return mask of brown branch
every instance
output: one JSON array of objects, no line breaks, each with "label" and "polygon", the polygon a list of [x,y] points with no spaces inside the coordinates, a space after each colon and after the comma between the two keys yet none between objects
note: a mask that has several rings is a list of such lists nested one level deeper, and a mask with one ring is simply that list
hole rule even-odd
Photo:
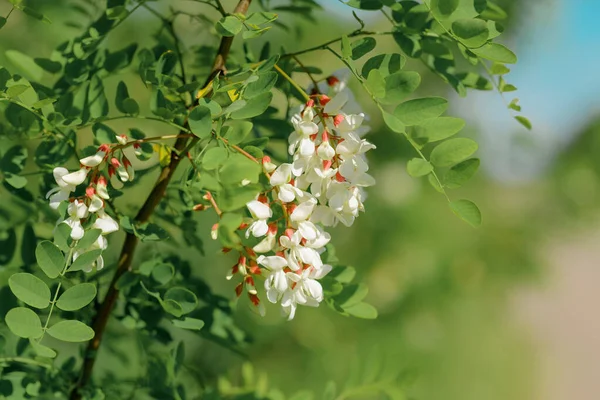
[{"label": "brown branch", "polygon": [[[118,298],[119,292],[116,286],[119,279],[127,272],[131,270],[133,258],[138,242],[137,237],[133,234],[127,233],[116,270],[104,300],[101,304],[92,324],[96,336],[89,342],[85,353],[81,376],[70,394],[70,400],[78,400],[82,399],[81,389],[87,386],[91,379],[99,347],[111,313]],[[137,222],[144,223],[148,220],[164,196],[168,185],[174,174],[181,160],[180,154],[184,154],[183,150],[189,148],[198,141],[198,138],[193,138],[188,145],[188,138],[185,131],[181,131],[181,136],[176,140],[169,164],[161,172],[153,188],[136,217]],[[233,41],[233,37],[222,37],[221,42],[205,87],[221,72],[224,71],[226,61]],[[252,0],[240,0],[233,13],[246,13]]]}]

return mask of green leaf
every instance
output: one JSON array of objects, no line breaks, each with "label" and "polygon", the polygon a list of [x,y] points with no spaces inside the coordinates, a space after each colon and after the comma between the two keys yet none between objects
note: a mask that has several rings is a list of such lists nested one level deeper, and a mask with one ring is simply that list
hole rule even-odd
[{"label": "green leaf", "polygon": [[433,13],[442,16],[450,16],[453,12],[457,10],[458,6],[459,6],[460,0],[431,0],[430,5],[431,9]]},{"label": "green leaf", "polygon": [[59,309],[66,311],[73,311],[78,310],[86,306],[96,297],[97,291],[96,286],[91,283],[81,283],[66,290],[59,298],[56,305]]},{"label": "green leaf", "polygon": [[373,306],[365,302],[361,302],[348,307],[344,307],[344,311],[353,316],[358,318],[369,319],[373,319],[377,318],[378,314],[377,310]]},{"label": "green leaf", "polygon": [[353,284],[345,285],[341,293],[340,293],[332,299],[343,308],[346,309],[346,308],[359,303],[365,298],[368,293],[368,287],[362,283],[357,284]]},{"label": "green leaf", "polygon": [[160,263],[154,267],[151,273],[152,278],[157,282],[162,285],[164,285],[169,282],[174,277],[175,271],[173,265],[169,263]]},{"label": "green leaf", "polygon": [[386,125],[393,131],[397,133],[405,133],[406,131],[405,127],[401,120],[394,115],[382,110],[382,116]]},{"label": "green leaf", "polygon": [[42,79],[44,71],[39,65],[37,65],[33,58],[19,51],[15,50],[7,50],[5,53],[6,58],[14,65],[19,73],[24,76],[29,80],[34,81],[39,81]]},{"label": "green leaf", "polygon": [[199,105],[193,109],[190,113],[189,118],[189,125],[192,133],[201,139],[205,138],[210,137],[212,129],[212,123],[211,112],[209,108],[205,106]]},{"label": "green leaf", "polygon": [[20,7],[20,8],[22,12],[31,17],[40,21],[46,22],[47,23],[51,23],[51,21],[37,10],[32,8],[33,7],[25,6]]},{"label": "green leaf", "polygon": [[195,330],[200,330],[202,329],[204,325],[204,321],[203,321],[199,319],[186,317],[184,320],[172,320],[173,325],[177,327],[182,329]]},{"label": "green leaf", "polygon": [[510,64],[513,64],[517,62],[517,57],[513,52],[503,45],[496,43],[488,43],[481,47],[476,49],[471,49],[472,52],[481,57],[495,62]]},{"label": "green leaf", "polygon": [[393,73],[400,71],[404,65],[406,61],[405,57],[403,55],[395,53],[389,54],[381,54],[373,57],[368,60],[364,65],[361,72],[364,77],[367,77],[371,71],[375,69],[379,71],[384,78]]},{"label": "green leaf", "polygon": [[480,160],[476,158],[472,158],[464,161],[454,166],[449,170],[447,172],[444,177],[444,186],[450,189],[454,189],[460,187],[469,180],[471,179],[478,169],[480,164]]},{"label": "green leaf", "polygon": [[176,316],[177,317],[181,317],[183,314],[182,306],[173,300],[159,300],[160,303],[164,310],[172,315]]},{"label": "green leaf", "polygon": [[449,117],[438,117],[438,118],[426,120],[422,122],[414,127],[414,137],[426,139],[429,142],[433,142],[442,140],[454,135],[460,131],[465,126],[465,122],[461,118]]},{"label": "green leaf", "polygon": [[350,58],[352,54],[352,50],[348,37],[344,34],[341,38],[341,52],[342,58],[346,59]]},{"label": "green leaf", "polygon": [[[5,231],[0,239],[0,265],[5,265],[9,263],[13,257],[15,253],[17,246],[17,238],[16,233],[14,227]],[[5,217],[1,213],[0,216]]]},{"label": "green leaf", "polygon": [[37,338],[42,336],[43,332],[40,319],[37,314],[28,308],[22,307],[17,307],[10,310],[6,313],[5,320],[6,323],[11,332],[16,335],[23,338]]},{"label": "green leaf", "polygon": [[225,163],[228,157],[228,151],[224,148],[218,147],[214,147],[208,150],[207,150],[202,159],[202,168],[206,170],[213,170],[218,168]]},{"label": "green leaf", "polygon": [[372,93],[374,97],[379,98],[384,98],[386,94],[385,80],[380,71],[376,69],[374,69],[369,72],[367,79],[365,83],[368,90]]},{"label": "green leaf", "polygon": [[[54,234],[54,243],[53,245],[65,253],[69,252],[72,241],[70,235],[72,230],[71,227],[66,224],[62,223],[55,227]],[[59,269],[59,274],[64,267],[65,260],[63,255],[61,253],[60,257],[62,258],[61,265]],[[37,257],[37,247],[36,249],[36,259]],[[39,258],[37,263],[40,263]],[[56,260],[55,254],[54,259]]]},{"label": "green leaf", "polygon": [[49,59],[43,58],[35,58],[34,61],[36,64],[46,71],[50,73],[55,74],[61,71],[62,69],[62,64],[56,61],[53,61]]},{"label": "green leaf", "polygon": [[187,314],[195,310],[198,304],[198,300],[195,294],[189,290],[182,287],[173,287],[166,292],[164,296],[164,300],[166,301],[170,300],[175,302],[180,305],[182,310],[183,314]]},{"label": "green leaf", "polygon": [[412,158],[407,164],[407,171],[411,176],[416,177],[420,177],[428,174],[433,171],[433,166],[427,161],[420,158]]},{"label": "green leaf", "polygon": [[198,104],[209,108],[213,117],[221,113],[222,109],[220,105],[215,101],[205,98],[200,98],[202,99],[198,99]]},{"label": "green leaf", "polygon": [[168,239],[170,237],[167,231],[162,228],[157,224],[153,223],[145,223],[136,227],[134,232],[137,237],[139,237],[142,242],[155,241],[160,241]]},{"label": "green leaf", "polygon": [[515,119],[520,123],[526,128],[529,130],[533,129],[532,128],[532,125],[530,121],[525,117],[521,116],[515,116]]},{"label": "green leaf", "polygon": [[120,81],[117,87],[115,100],[115,104],[118,110],[123,113],[128,113],[125,109],[124,105],[123,104],[125,100],[129,98],[129,95],[127,87],[125,83],[126,82]]},{"label": "green leaf", "polygon": [[244,186],[226,186],[219,194],[218,204],[222,211],[233,211],[243,207],[250,201],[253,200],[262,188],[260,185],[249,184]]},{"label": "green leaf", "polygon": [[480,227],[482,220],[481,213],[476,204],[471,201],[464,199],[460,199],[462,200],[453,201],[449,203],[452,210],[455,214],[468,223],[474,227]]},{"label": "green leaf", "polygon": [[446,99],[439,97],[428,97],[424,98],[420,98],[407,101],[399,105],[394,111],[394,115],[401,120],[404,124],[409,126],[418,124],[426,120],[438,117],[446,111],[448,104]]},{"label": "green leaf", "polygon": [[354,8],[365,10],[378,10],[382,8],[383,7],[383,3],[379,0],[349,0],[344,2],[347,5]]},{"label": "green leaf", "polygon": [[57,354],[54,350],[49,347],[39,344],[37,341],[30,339],[30,344],[37,356],[47,358],[55,358]]},{"label": "green leaf", "polygon": [[51,298],[50,290],[45,282],[33,275],[28,273],[16,273],[11,276],[8,281],[10,289],[17,298],[27,304],[36,308],[43,309],[49,306]]},{"label": "green leaf", "polygon": [[250,25],[257,25],[257,26],[266,24],[272,22],[278,18],[277,14],[269,12],[256,12],[248,15],[245,22]]},{"label": "green leaf", "polygon": [[220,35],[229,37],[234,36],[239,33],[243,29],[243,25],[242,21],[238,18],[234,16],[227,16],[219,20],[215,26],[217,31]]},{"label": "green leaf", "polygon": [[36,258],[38,264],[42,270],[49,278],[53,279],[59,276],[65,264],[65,257],[58,247],[51,242],[46,240],[39,243],[35,250]]},{"label": "green leaf", "polygon": [[387,104],[393,104],[398,103],[414,91],[420,84],[421,79],[419,73],[412,71],[400,71],[390,75],[385,78],[386,88],[386,98],[381,100]]},{"label": "green leaf", "polygon": [[274,87],[276,83],[278,78],[278,73],[271,71],[269,71],[259,75],[257,80],[252,82],[247,85],[244,91],[243,98],[249,99],[253,98],[263,93],[268,92]]},{"label": "green leaf", "polygon": [[430,160],[434,165],[441,167],[445,167],[453,165],[471,156],[479,148],[476,142],[467,138],[455,138],[443,142],[433,149],[431,153]]},{"label": "green leaf", "polygon": [[235,153],[230,155],[230,156],[219,172],[221,183],[225,185],[230,184],[239,184],[244,180],[248,180],[252,183],[258,182],[258,176],[262,170],[261,166],[259,164],[252,161],[240,154]]},{"label": "green leaf", "polygon": [[503,64],[502,63],[498,63],[494,62],[490,68],[491,73],[494,75],[504,75],[510,72],[510,69]]},{"label": "green leaf", "polygon": [[102,249],[93,249],[82,254],[71,264],[68,270],[70,272],[78,271],[83,270],[89,270],[96,261],[102,254]]},{"label": "green leaf", "polygon": [[231,113],[231,119],[247,119],[255,117],[264,113],[270,105],[273,95],[271,92],[267,92],[247,100],[246,104],[242,108]]},{"label": "green leaf", "polygon": [[65,320],[57,323],[50,327],[47,331],[47,333],[56,339],[67,342],[83,342],[91,340],[95,336],[93,329],[78,320]]},{"label": "green leaf", "polygon": [[517,103],[519,103],[519,99],[517,98],[513,99],[512,99],[508,106],[508,108],[516,111],[519,112],[521,111],[521,106]]},{"label": "green leaf", "polygon": [[221,216],[218,227],[218,237],[221,242],[224,246],[231,247],[235,247],[239,242],[239,237],[235,233],[235,232],[243,221],[241,214],[226,212]]},{"label": "green leaf", "polygon": [[107,116],[109,112],[109,108],[108,101],[105,94],[103,81],[96,75],[93,75],[89,83],[87,96],[85,104],[84,113],[82,119],[86,121],[90,119],[96,119]]},{"label": "green leaf", "polygon": [[486,22],[480,19],[458,19],[452,23],[452,30],[457,37],[460,38],[462,43],[469,48],[476,48],[482,46],[487,42],[489,35],[489,31]]},{"label": "green leaf", "polygon": [[356,271],[355,268],[348,266],[335,266],[327,276],[336,280],[342,283],[349,283],[353,280],[356,275]]},{"label": "green leaf", "polygon": [[107,144],[114,143],[116,139],[116,133],[113,129],[108,126],[101,123],[95,123],[92,127],[92,131],[94,135],[94,142],[98,144]]},{"label": "green leaf", "polygon": [[102,230],[98,229],[91,229],[86,231],[82,239],[80,239],[77,243],[75,247],[76,250],[84,249],[88,249],[90,247],[95,243],[102,232]]},{"label": "green leaf", "polygon": [[493,90],[493,84],[486,78],[476,73],[472,72],[467,72],[465,73],[459,73],[455,75],[465,87],[473,88],[479,90]]},{"label": "green leaf", "polygon": [[351,59],[356,60],[362,57],[366,54],[375,49],[376,45],[376,40],[371,37],[364,37],[351,43]]},{"label": "green leaf", "polygon": [[228,140],[229,144],[238,144],[242,142],[252,130],[253,124],[248,121],[231,121],[224,128],[222,131],[222,136]]},{"label": "green leaf", "polygon": [[5,25],[7,21],[8,20],[4,17],[0,17],[0,29],[5,26]]}]

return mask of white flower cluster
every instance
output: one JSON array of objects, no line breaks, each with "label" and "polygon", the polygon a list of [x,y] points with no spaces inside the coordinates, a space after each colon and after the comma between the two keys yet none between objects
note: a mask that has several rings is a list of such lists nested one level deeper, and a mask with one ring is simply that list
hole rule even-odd
[{"label": "white flower cluster", "polygon": [[[264,237],[252,250],[257,253],[262,253],[255,261],[264,268],[266,296],[271,303],[280,303],[285,314],[292,320],[298,305],[317,306],[323,299],[323,289],[318,280],[326,275],[332,267],[322,262],[321,256],[331,237],[322,226],[334,226],[339,222],[347,226],[351,226],[360,211],[364,211],[365,187],[373,185],[376,181],[367,173],[368,167],[365,152],[376,147],[361,137],[366,131],[361,125],[365,117],[363,113],[350,114],[343,111],[349,100],[349,91],[343,87],[331,95],[316,94],[292,120],[295,129],[289,138],[289,152],[293,161],[276,166],[267,158],[263,160],[264,169],[270,174],[270,183],[273,187],[270,203],[268,196],[262,195],[247,204],[251,217],[245,236]],[[280,203],[284,211],[286,227],[280,235],[277,221],[270,221],[274,215],[271,206],[275,202]],[[256,305],[255,291],[252,285],[248,292]],[[339,88],[338,80],[331,82],[330,87],[335,85]]]},{"label": "white flower cluster", "polygon": [[[88,248],[76,250],[73,254],[73,261],[85,252],[96,249],[106,250],[108,244],[105,236],[120,229],[117,222],[105,212],[105,200],[110,199],[107,188],[108,180],[100,173],[108,164],[108,173],[111,185],[116,188],[123,187],[122,181],[131,181],[134,177],[134,170],[129,160],[123,155],[122,151],[117,151],[108,144],[102,144],[94,155],[80,159],[80,169],[74,172],[69,172],[66,168],[60,167],[54,168],[53,173],[57,186],[49,191],[46,196],[52,209],[58,209],[62,202],[69,201],[66,218],[61,217],[56,224],[67,224],[71,229],[70,237],[74,240],[80,240],[84,237],[86,230],[97,229],[101,230],[101,234]],[[101,254],[95,261],[84,268],[84,272],[90,272],[95,268],[100,271],[105,264]],[[73,198],[72,193],[76,191],[78,186],[84,184],[89,178],[89,182],[84,195]],[[128,139],[124,134],[116,138],[120,145],[125,145]]]}]

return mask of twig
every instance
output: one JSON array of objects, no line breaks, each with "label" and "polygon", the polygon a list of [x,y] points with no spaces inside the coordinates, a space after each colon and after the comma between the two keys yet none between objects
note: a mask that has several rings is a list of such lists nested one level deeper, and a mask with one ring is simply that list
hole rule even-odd
[{"label": "twig", "polygon": [[318,91],[318,84],[317,82],[312,75],[310,71],[301,61],[297,56],[292,56],[292,57],[304,71],[308,76],[312,82],[314,86],[314,89]]},{"label": "twig", "polygon": [[[323,50],[327,50],[327,47],[333,44],[341,41],[342,39],[340,36],[339,38],[333,39],[320,45],[315,46],[310,48],[295,52],[283,54],[280,58],[287,58],[296,56],[310,52],[314,51]],[[390,35],[396,32],[379,32],[369,31],[357,30],[346,36],[350,38],[353,37],[373,35]]]}]

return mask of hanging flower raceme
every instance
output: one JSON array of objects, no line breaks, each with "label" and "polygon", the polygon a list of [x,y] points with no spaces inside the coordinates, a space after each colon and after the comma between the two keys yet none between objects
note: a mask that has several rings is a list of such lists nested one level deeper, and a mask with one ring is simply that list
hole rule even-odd
[{"label": "hanging flower raceme", "polygon": [[[119,225],[106,211],[106,201],[110,199],[108,188],[109,183],[104,173],[108,174],[109,178],[116,174],[123,182],[132,180],[134,176],[134,170],[130,161],[123,155],[122,148],[128,144],[126,135],[121,135],[116,137],[117,144],[112,145],[106,144],[101,145],[94,154],[80,159],[80,168],[70,173],[65,167],[57,167],[52,171],[57,186],[49,191],[46,196],[52,209],[59,209],[62,203],[68,202],[65,215],[59,219],[58,224],[67,224],[71,229],[70,237],[75,241],[81,240],[89,230],[96,229],[100,230],[100,234],[95,241],[85,248],[73,252],[73,262],[85,252],[98,249],[103,250],[109,245],[105,236],[119,230]],[[94,268],[99,271],[105,265],[101,254],[96,260],[82,269],[87,272],[91,272]],[[80,186],[86,184],[84,195],[76,197],[72,195]]]},{"label": "hanging flower raceme", "polygon": [[[346,107],[354,98],[340,78],[331,77],[324,88],[318,88],[326,93],[315,92],[304,106],[291,120],[294,130],[289,137],[288,151],[292,160],[277,166],[268,157],[262,160],[263,169],[268,177],[271,189],[247,204],[250,217],[240,229],[246,229],[245,238],[258,238],[259,242],[251,248],[246,247],[245,251],[261,254],[255,259],[251,256],[235,265],[229,279],[236,274],[242,274],[242,282],[235,288],[238,296],[246,289],[253,304],[262,307],[254,285],[254,276],[259,275],[265,279],[264,287],[268,301],[280,304],[283,312],[292,320],[298,305],[317,307],[323,299],[323,290],[319,281],[332,269],[321,258],[331,238],[323,226],[335,226],[340,222],[349,227],[364,209],[365,188],[376,183],[368,173],[369,169],[365,153],[376,147],[361,137],[369,129],[362,126],[365,114],[345,112]],[[255,267],[250,271],[245,265],[255,261]],[[275,207],[281,209],[283,216],[273,212]],[[252,285],[247,284],[252,277]]]}]

